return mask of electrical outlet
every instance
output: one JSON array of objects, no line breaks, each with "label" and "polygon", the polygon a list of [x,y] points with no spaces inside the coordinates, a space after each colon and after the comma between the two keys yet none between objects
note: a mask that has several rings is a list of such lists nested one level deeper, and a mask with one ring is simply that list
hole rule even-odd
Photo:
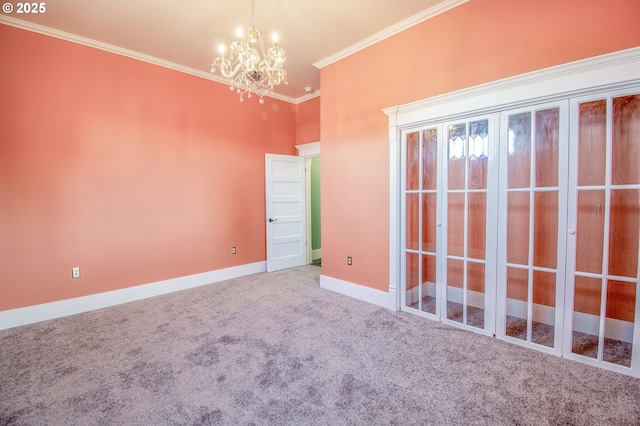
[{"label": "electrical outlet", "polygon": [[75,278],[80,278],[80,267],[73,267],[72,270],[72,278],[77,279]]},{"label": "electrical outlet", "polygon": [[351,266],[352,264],[352,258],[353,257],[349,256],[347,258],[347,265]]},{"label": "electrical outlet", "polygon": [[236,248],[234,245],[231,249],[231,253],[234,254],[236,254]]}]

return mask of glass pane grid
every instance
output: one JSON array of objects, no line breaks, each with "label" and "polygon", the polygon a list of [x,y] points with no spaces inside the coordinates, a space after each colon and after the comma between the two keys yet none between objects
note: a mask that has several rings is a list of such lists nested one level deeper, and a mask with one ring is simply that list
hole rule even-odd
[{"label": "glass pane grid", "polygon": [[[411,205],[415,212],[411,234],[407,231],[407,246],[410,234],[415,243],[404,252],[408,263],[411,257],[411,265],[407,265],[407,275],[411,274],[414,282],[410,284],[405,281],[405,304],[407,308],[435,315],[435,271],[427,268],[435,268],[436,247],[435,242],[435,230],[430,228],[435,225],[435,203],[433,199],[437,194],[436,180],[437,162],[437,128],[413,131],[405,136],[407,156],[406,169],[405,207]],[[425,235],[425,227],[428,233]]]},{"label": "glass pane grid", "polygon": [[[468,201],[467,194],[468,185],[467,181],[468,169],[467,122],[449,126],[448,143],[448,155],[447,206],[448,212],[447,231],[447,265],[446,318],[462,324],[467,324],[467,267],[466,263],[468,223],[467,216]],[[452,249],[456,254],[461,251],[461,255],[452,254]]]},{"label": "glass pane grid", "polygon": [[[611,151],[609,142],[611,130],[606,118],[607,101],[596,101],[581,104],[579,115],[578,166],[579,170],[578,185],[576,189],[578,205],[577,230],[576,265],[574,273],[573,318],[573,329],[571,335],[571,351],[575,354],[601,361],[603,356],[604,328],[604,319],[602,312],[606,305],[606,292],[604,291],[606,271],[606,246],[610,198],[610,161]],[[582,267],[589,270],[581,271]]]},{"label": "glass pane grid", "polygon": [[488,120],[484,119],[455,124],[448,127],[446,199],[447,207],[447,248],[446,319],[484,330],[485,316],[486,218],[488,148],[489,136]]},{"label": "glass pane grid", "polygon": [[[555,303],[557,272],[557,246],[558,242],[557,225],[560,188],[559,169],[560,138],[559,134],[560,120],[560,109],[556,107],[542,110],[521,112],[507,116],[507,176],[505,189],[507,200],[507,257],[505,264],[507,275],[507,305],[504,335],[531,344],[555,348]],[[551,217],[548,217],[548,208],[552,208]]]},{"label": "glass pane grid", "polygon": [[[636,293],[638,288],[638,235],[639,231],[638,204],[640,144],[636,134],[628,130],[640,126],[640,94],[629,97],[613,97],[579,104],[578,163],[578,219],[582,218],[585,226],[577,228],[578,234],[574,280],[573,329],[571,347],[573,353],[607,363],[630,368],[635,324]],[[589,226],[589,216],[581,211],[595,211],[594,207],[600,210],[597,226]],[[585,238],[600,247],[596,250],[585,251],[584,245]],[[580,262],[582,252],[592,256],[586,262]],[[585,327],[588,320],[594,323]]]}]

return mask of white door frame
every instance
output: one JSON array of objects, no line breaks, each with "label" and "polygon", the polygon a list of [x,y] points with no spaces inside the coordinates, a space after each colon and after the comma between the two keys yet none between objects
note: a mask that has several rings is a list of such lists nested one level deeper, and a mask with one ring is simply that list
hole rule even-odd
[{"label": "white door frame", "polygon": [[314,142],[310,143],[295,146],[298,151],[298,155],[305,158],[305,196],[306,218],[306,263],[308,264],[312,263],[313,259],[312,239],[311,230],[312,225],[311,220],[311,186],[310,167],[311,159],[315,157],[320,157],[320,142]]}]

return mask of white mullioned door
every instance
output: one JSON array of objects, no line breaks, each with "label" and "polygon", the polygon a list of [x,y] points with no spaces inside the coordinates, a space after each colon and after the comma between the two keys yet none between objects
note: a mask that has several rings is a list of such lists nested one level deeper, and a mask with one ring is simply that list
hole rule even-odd
[{"label": "white mullioned door", "polygon": [[497,162],[495,145],[498,139],[497,114],[462,119],[444,123],[443,129],[446,142],[442,154],[442,188],[440,201],[442,222],[443,243],[439,252],[441,263],[440,273],[442,321],[454,325],[484,334],[493,335],[495,331],[496,260],[497,228]]},{"label": "white mullioned door", "polygon": [[499,236],[498,251],[498,286],[496,336],[508,341],[558,355],[562,354],[562,344],[566,233],[568,133],[568,103],[567,100],[504,111],[501,115],[500,174]]},{"label": "white mullioned door", "polygon": [[485,334],[493,335],[495,324],[495,250],[486,249],[495,247],[497,219],[497,163],[495,145],[497,139],[496,114],[437,124],[403,132],[401,156],[403,171],[401,209],[404,216],[401,227],[403,250],[401,258],[402,283],[401,308],[438,320]]},{"label": "white mullioned door", "polygon": [[405,216],[400,225],[403,244],[401,263],[403,290],[401,294],[401,306],[436,320],[440,319],[440,300],[442,289],[437,286],[439,273],[439,248],[442,244],[441,221],[438,198],[440,177],[438,163],[442,153],[442,125],[437,125],[404,131],[402,135],[401,157],[404,177],[401,183],[401,210]]},{"label": "white mullioned door", "polygon": [[638,296],[640,253],[640,86],[626,90],[571,99],[571,130],[568,220],[568,257],[566,279],[566,300],[564,356],[640,378],[640,326],[640,300]]}]

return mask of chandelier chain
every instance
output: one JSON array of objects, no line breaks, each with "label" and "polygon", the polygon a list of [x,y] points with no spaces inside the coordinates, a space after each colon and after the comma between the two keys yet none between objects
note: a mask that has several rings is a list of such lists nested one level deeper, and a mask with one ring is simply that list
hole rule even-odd
[{"label": "chandelier chain", "polygon": [[252,0],[251,4],[252,22],[252,27],[255,27],[255,5],[254,0]]}]

